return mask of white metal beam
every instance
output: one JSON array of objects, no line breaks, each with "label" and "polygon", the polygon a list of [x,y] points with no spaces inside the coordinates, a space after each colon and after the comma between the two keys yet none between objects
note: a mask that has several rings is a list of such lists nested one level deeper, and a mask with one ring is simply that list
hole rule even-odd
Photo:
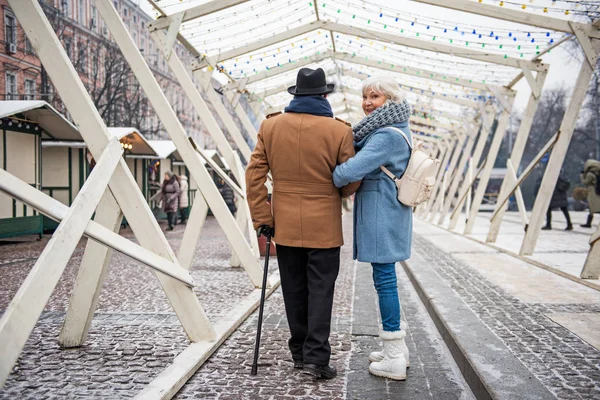
[{"label": "white metal beam", "polygon": [[[63,325],[59,337],[59,344],[66,348],[82,346],[86,340],[92,320],[108,269],[113,249],[93,240],[88,240],[71,296]],[[94,221],[116,233],[118,233],[123,217],[121,210],[109,189],[106,189],[96,212]]]},{"label": "white metal beam", "polygon": [[181,123],[171,107],[162,90],[112,3],[96,0],[96,7],[112,34],[124,57],[127,61],[166,130],[175,144],[182,158],[198,184],[206,200],[230,243],[235,247],[245,269],[252,282],[256,287],[260,287],[262,283],[262,268],[247,242],[242,232],[235,221],[200,157],[193,148]]},{"label": "white metal beam", "polygon": [[93,170],[74,200],[65,217],[61,222],[9,304],[0,320],[0,352],[2,356],[0,360],[0,388],[4,384],[62,274],[95,210],[122,155],[123,150],[117,138],[112,138]]},{"label": "white metal beam", "polygon": [[250,0],[214,0],[207,3],[192,7],[180,12],[170,15],[166,17],[162,17],[148,26],[150,30],[164,29],[170,26],[171,22],[174,18],[181,18],[182,22],[187,22],[201,17],[207,15],[244,3]]},{"label": "white metal beam", "polygon": [[[21,24],[37,55],[40,59],[67,108],[78,126],[88,148],[95,159],[99,159],[111,136],[94,105],[82,82],[37,0],[9,0],[9,4]],[[139,243],[151,254],[142,253],[143,257],[152,255],[171,265],[176,265],[176,258],[148,205],[124,159],[122,159],[114,173],[110,183],[111,190],[124,213]],[[171,304],[191,341],[213,338],[214,334],[197,297],[189,286],[159,273],[157,276]],[[173,268],[167,267],[166,272]],[[127,243],[131,242],[123,238]]]},{"label": "white metal beam", "polygon": [[[571,26],[573,23],[567,20],[518,11],[492,5],[477,3],[467,0],[414,0],[417,2],[456,10],[493,18],[557,31],[570,33],[574,33]],[[591,24],[575,23],[575,26],[581,27],[586,34],[592,37],[600,38],[600,30],[592,28]]]},{"label": "white metal beam", "polygon": [[244,46],[233,49],[225,52],[210,56],[204,57],[200,60],[192,62],[192,70],[202,69],[208,66],[216,67],[216,63],[226,60],[232,59],[250,52],[276,44],[313,31],[322,28],[326,25],[326,21],[317,20],[269,37],[257,41]]},{"label": "white metal beam", "polygon": [[474,60],[502,65],[520,69],[520,62],[525,62],[530,69],[536,71],[547,71],[547,65],[540,62],[524,61],[520,59],[493,54],[462,47],[447,45],[439,43],[432,43],[395,34],[375,31],[361,28],[352,27],[336,23],[328,23],[326,28],[336,32],[359,37],[420,49]]},{"label": "white metal beam", "polygon": [[497,127],[491,144],[486,157],[487,162],[481,174],[471,206],[464,232],[466,234],[471,234],[476,222],[476,218],[479,212],[479,208],[483,200],[487,187],[500,147],[505,136],[512,110],[512,106],[514,102],[514,97],[509,100],[511,104],[509,108],[503,110],[499,118]]},{"label": "white metal beam", "polygon": [[[520,251],[520,255],[531,255],[534,251],[546,211],[548,207],[574,131],[577,118],[586,95],[587,90],[593,70],[589,63],[583,63],[576,81],[575,88],[563,120],[559,129],[560,133],[558,140],[550,156],[532,212],[529,227],[525,235]],[[600,49],[600,40],[595,39],[593,43],[594,51],[599,53]]]},{"label": "white metal beam", "polygon": [[[267,79],[284,73],[297,70],[307,65],[322,61],[328,58],[331,58],[333,54],[330,50],[317,55],[314,55],[303,60],[286,64],[279,67],[270,68],[270,70],[253,75],[248,78],[247,84],[250,84]],[[223,86],[223,90],[228,90],[237,89],[238,84],[234,82]]]},{"label": "white metal beam", "polygon": [[[184,65],[175,53],[168,61],[168,65],[183,89],[184,93],[188,96],[195,110],[209,134],[215,142],[217,148],[229,165],[233,165],[234,161],[234,152],[226,137],[215,118],[202,97]],[[161,46],[165,35],[162,31],[154,31],[151,35],[157,46]],[[249,147],[243,142],[244,146],[239,149],[245,157],[249,157],[250,153]],[[238,181],[244,177],[238,176],[237,171],[233,171],[234,175]]]},{"label": "white metal beam", "polygon": [[[537,95],[532,91],[530,96],[524,113],[519,128],[515,141],[511,150],[510,158],[516,170],[518,171],[531,129],[536,111],[541,98],[541,92]],[[499,214],[491,220],[490,228],[485,242],[495,242],[499,233],[502,221],[506,207],[497,200],[496,208],[494,212]],[[538,73],[535,79],[535,85],[542,90],[547,74],[545,73]],[[508,183],[503,181],[499,192],[498,199],[502,199],[507,192],[509,187]]]},{"label": "white metal beam", "polygon": [[491,86],[497,89],[501,93],[507,95],[513,95],[514,91],[501,86],[481,83],[447,74],[440,73],[422,69],[410,68],[404,66],[370,58],[368,60],[363,57],[355,56],[345,53],[335,53],[334,58],[338,60],[354,63],[370,67],[406,75],[412,76],[459,86],[468,87],[485,91],[490,91]]}]

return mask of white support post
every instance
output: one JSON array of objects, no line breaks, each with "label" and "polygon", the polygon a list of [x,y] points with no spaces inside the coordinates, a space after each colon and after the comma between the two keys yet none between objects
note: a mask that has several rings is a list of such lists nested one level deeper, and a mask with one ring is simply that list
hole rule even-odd
[{"label": "white support post", "polygon": [[[473,159],[471,156],[469,159],[468,172],[467,176],[468,178],[468,182],[472,182],[473,180]],[[469,186],[469,188],[467,192],[466,203],[466,209],[470,211],[471,204],[472,190],[472,186]]]},{"label": "white support post", "polygon": [[[112,249],[93,240],[88,240],[75,283],[59,338],[59,343],[62,347],[68,348],[81,346],[85,343],[107,272],[112,253]],[[95,216],[94,221],[114,232],[118,233],[123,216],[120,208],[110,191],[106,189],[101,199]]]},{"label": "white support post", "polygon": [[[459,158],[463,152],[463,148],[465,144],[465,141],[469,140],[469,135],[465,131],[461,130],[459,133],[459,137],[453,154],[450,163],[443,173],[442,179],[448,179],[447,176],[452,176]],[[442,185],[439,189],[437,198],[435,202],[432,206],[431,213],[429,217],[429,221],[433,221],[438,211],[441,211],[444,203],[444,198],[447,187],[446,185]]]},{"label": "white support post", "polygon": [[[195,285],[190,275],[177,264],[119,235],[94,221],[90,221],[84,234],[88,237],[104,245],[112,248],[152,268],[161,274],[171,277],[190,288]],[[0,190],[15,198],[54,220],[59,222],[65,218],[70,208],[27,184],[0,168]]]},{"label": "white support post", "polygon": [[442,206],[437,224],[440,225],[443,223],[458,189],[461,180],[465,172],[465,167],[469,159],[476,140],[477,131],[471,132],[470,137],[462,153],[459,163],[453,178],[451,181],[445,201]]},{"label": "white support post", "polygon": [[177,116],[171,107],[154,76],[111,2],[100,1],[96,0],[96,7],[132,70],[166,130],[175,144],[180,154],[201,190],[203,195],[230,243],[234,246],[244,268],[255,286],[260,287],[262,283],[262,268],[236,223],[200,157],[195,151],[188,140],[187,135]]},{"label": "white support post", "polygon": [[[192,79],[177,54],[173,54],[171,58],[168,60],[168,64],[181,86],[193,105],[195,110],[209,133],[215,142],[218,149],[229,165],[234,165],[234,152],[212,113],[204,101]],[[164,41],[165,34],[161,30],[153,31],[151,35],[157,46],[161,46]],[[249,156],[250,150],[247,145],[239,149],[245,156]],[[234,171],[234,175],[238,181],[244,177],[238,176],[237,171]]]},{"label": "white support post", "polygon": [[180,246],[178,259],[182,267],[187,270],[190,270],[200,237],[206,218],[208,211],[208,206],[201,192],[196,195],[184,234]]},{"label": "white support post", "polygon": [[[442,145],[442,151],[440,155],[441,161],[436,174],[436,184],[435,189],[439,189],[436,187],[440,184],[443,173],[453,150],[453,146],[457,143],[457,138],[453,138],[449,140],[444,140]],[[420,210],[419,216],[422,218],[426,218],[434,203],[436,198],[432,193],[432,196],[428,202],[423,204],[423,206]],[[434,191],[437,193],[437,190]]]},{"label": "white support post", "polygon": [[[239,101],[240,96],[236,96],[235,92],[231,91],[225,93],[225,95],[232,105],[236,114],[244,127],[256,144],[257,138],[257,131],[250,119],[248,115]],[[257,114],[254,115],[258,118]]]},{"label": "white support post", "polygon": [[479,208],[482,202],[500,147],[506,133],[512,109],[512,105],[514,102],[514,96],[509,99],[511,107],[502,111],[495,133],[486,158],[486,164],[481,174],[471,206],[464,232],[464,234],[471,234],[475,224],[477,216],[479,212]]},{"label": "white support post", "polygon": [[[541,97],[541,93],[547,74],[543,72],[539,72],[534,81],[536,85],[532,85],[532,92],[530,96],[524,113],[521,122],[513,147],[511,151],[510,158],[516,171],[518,171],[531,129],[536,111]],[[497,204],[495,212],[497,215],[491,222],[487,237],[485,242],[493,243],[497,240],[505,210],[505,205]],[[499,191],[499,199],[503,198],[509,188],[504,180]],[[537,87],[540,93],[536,93],[535,87]]]},{"label": "white support post", "polygon": [[[561,125],[559,138],[550,156],[546,169],[533,209],[528,229],[524,238],[520,251],[520,255],[529,255],[533,254],[539,235],[543,219],[546,213],[565,157],[573,134],[578,115],[586,95],[587,90],[593,70],[589,63],[584,62],[581,67],[570,102]],[[600,40],[594,40],[593,45],[595,52],[600,51]]]},{"label": "white support post", "polygon": [[76,197],[67,214],[54,233],[33,267],[8,306],[0,321],[0,383],[0,387],[3,386],[28,338],[41,314],[87,226],[120,159],[123,151],[118,139],[112,139],[93,170]]},{"label": "white support post", "polygon": [[[17,17],[34,49],[49,75],[60,96],[79,128],[88,148],[95,159],[99,159],[111,136],[72,64],[37,0],[9,0],[10,7]],[[124,213],[136,237],[142,246],[150,251],[142,251],[133,245],[136,256],[147,260],[156,258],[154,264],[164,266],[165,274],[175,270],[176,257],[154,217],[124,159],[121,159],[109,185],[114,196]],[[171,304],[191,341],[196,341],[214,338],[214,330],[207,319],[202,318],[204,312],[192,288],[181,282],[161,274],[156,274]],[[130,241],[115,234],[114,243],[120,243],[121,239],[131,245]],[[125,246],[125,252],[132,246]]]},{"label": "white support post", "polygon": [[598,229],[591,237],[589,243],[590,245],[590,249],[587,256],[586,261],[582,270],[580,277],[584,279],[600,279],[600,224]]},{"label": "white support post", "polygon": [[214,89],[210,80],[210,72],[197,70],[199,71],[193,72],[197,78],[207,86],[203,87],[204,92],[213,106],[219,117],[227,129],[230,135],[233,139],[238,148],[246,159],[250,160],[251,150],[248,144],[244,138],[240,130],[225,107],[218,93]]},{"label": "white support post", "polygon": [[[490,121],[491,117],[487,111],[482,110],[481,117],[481,130],[476,147],[470,160],[471,167],[475,168],[479,165],[480,159],[488,139],[493,121]],[[464,205],[461,199],[469,199],[469,204],[470,206],[471,194],[471,188],[473,180],[469,179],[470,180],[464,180],[459,191],[459,195],[457,203],[455,205],[455,210],[452,214],[449,225],[449,229],[454,229],[458,221],[461,212],[456,212],[456,208],[461,210]],[[469,206],[466,210],[470,210]]]},{"label": "white support post", "polygon": [[164,41],[162,44],[162,50],[163,54],[168,61],[171,56],[173,48],[177,39],[179,29],[182,23],[183,17],[183,13],[177,13],[171,17],[171,19],[167,33]]},{"label": "white support post", "polygon": [[[515,196],[517,203],[518,208],[524,229],[526,229],[528,225],[528,220],[525,205],[520,186],[517,186],[515,192]],[[510,158],[507,161],[507,175],[505,179],[509,181],[509,185],[513,185],[517,183],[518,178],[514,167]],[[502,198],[499,195],[498,199]]]}]

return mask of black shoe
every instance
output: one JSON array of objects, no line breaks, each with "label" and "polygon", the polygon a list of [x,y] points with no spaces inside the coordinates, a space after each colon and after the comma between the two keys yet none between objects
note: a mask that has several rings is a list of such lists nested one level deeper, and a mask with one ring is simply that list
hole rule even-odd
[{"label": "black shoe", "polygon": [[324,366],[320,366],[313,364],[303,364],[303,372],[314,376],[318,378],[327,379],[334,379],[337,375],[337,371],[335,367],[330,365]]},{"label": "black shoe", "polygon": [[551,226],[547,225],[543,227],[542,226],[542,230],[551,230],[552,228]]},{"label": "black shoe", "polygon": [[565,229],[565,231],[569,231],[573,230],[573,225],[569,224]]},{"label": "black shoe", "polygon": [[297,369],[303,369],[304,365],[302,361],[298,361],[294,360],[294,368]]},{"label": "black shoe", "polygon": [[170,226],[165,229],[168,231],[172,231],[174,229],[173,226]]},{"label": "black shoe", "polygon": [[581,224],[580,226],[584,228],[590,228],[593,226],[590,224]]}]

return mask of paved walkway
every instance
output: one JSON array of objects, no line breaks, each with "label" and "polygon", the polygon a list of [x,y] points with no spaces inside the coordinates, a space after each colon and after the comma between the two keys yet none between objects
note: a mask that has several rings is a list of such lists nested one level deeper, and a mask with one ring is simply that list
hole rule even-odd
[{"label": "paved walkway", "polygon": [[[487,384],[494,385],[494,375],[508,377],[512,368],[521,364],[553,395],[561,399],[577,399],[600,398],[600,292],[479,243],[421,221],[415,220],[414,256],[408,263],[417,275],[427,269],[430,275],[435,275],[460,301],[461,317],[466,319],[471,312],[479,321],[480,337],[490,332],[500,340],[495,348],[487,352],[472,347],[463,340],[468,336],[460,322],[452,319],[452,310],[438,308],[438,314],[447,326],[448,333],[457,337],[457,343],[464,345],[463,352]],[[422,286],[426,295],[435,297],[436,283],[423,281]],[[548,237],[542,237],[541,247],[549,247]],[[560,264],[561,252],[555,251],[555,264]],[[486,367],[495,369],[486,378]],[[477,360],[483,353],[488,360]],[[522,386],[531,388],[531,381]],[[503,354],[504,364],[498,358]]]},{"label": "paved walkway", "polygon": [[[462,399],[483,398],[514,399],[579,399],[600,398],[600,292],[484,245],[416,219],[412,259],[397,266],[403,319],[409,323],[407,344],[411,352],[411,365],[406,382],[395,382],[368,375],[368,353],[379,346],[377,304],[369,265],[351,260],[351,215],[344,215],[346,245],[342,249],[340,275],[337,282],[331,340],[333,362],[340,374],[333,381],[318,381],[293,369],[287,349],[288,328],[280,289],[272,294],[266,305],[259,375],[252,378],[250,371],[257,318],[256,312],[236,330],[175,396],[182,399]],[[0,390],[1,399],[128,398],[137,394],[189,344],[156,279],[147,268],[122,255],[115,253],[86,345],[78,349],[61,350],[56,341],[85,243],[82,239],[5,387]],[[212,322],[216,322],[253,290],[243,269],[229,267],[229,247],[216,221],[209,217],[190,273],[199,284],[195,290]],[[26,238],[11,242],[0,240],[0,314],[5,308],[48,241]],[[184,227],[178,226],[166,236],[175,249],[179,247]],[[541,246],[548,246],[549,235],[544,235]],[[120,233],[129,238],[133,237],[127,228]],[[517,223],[507,222],[507,232]],[[278,268],[274,258],[270,269]]]},{"label": "paved walkway", "polygon": [[[331,381],[318,381],[293,369],[287,349],[288,328],[280,289],[273,293],[266,304],[259,373],[257,377],[250,376],[256,321],[256,312],[222,345],[177,394],[176,398],[215,399],[395,399],[472,399],[470,391],[402,268],[398,266],[403,313],[410,326],[407,342],[413,354],[407,382],[394,382],[368,375],[368,353],[379,345],[376,300],[368,265],[351,260],[351,215],[345,215],[346,246],[342,248],[342,266],[337,283],[331,340],[333,364],[338,368],[339,377]],[[173,360],[187,345],[186,337],[152,273],[146,268],[119,254],[115,254],[86,345],[78,349],[61,350],[56,342],[84,245],[84,239],[77,250],[6,385],[0,392],[0,398],[40,399],[49,398],[127,398],[135,395]],[[191,272],[198,285],[196,291],[211,320],[215,322],[253,289],[242,269],[228,267],[229,249],[224,236],[214,219],[208,218]],[[12,243],[0,242],[0,310],[5,308],[46,243],[46,237],[41,243],[31,239]],[[166,236],[177,250],[184,227],[178,226]],[[120,233],[131,238],[131,232],[126,229]],[[271,270],[278,268],[273,260]]]}]

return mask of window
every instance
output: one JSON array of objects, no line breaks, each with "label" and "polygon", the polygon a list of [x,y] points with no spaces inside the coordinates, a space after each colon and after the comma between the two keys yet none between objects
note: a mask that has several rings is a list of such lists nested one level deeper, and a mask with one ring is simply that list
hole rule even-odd
[{"label": "window", "polygon": [[78,20],[80,23],[85,25],[85,0],[78,0]]},{"label": "window", "polygon": [[31,43],[29,39],[26,36],[25,41],[25,49],[26,53],[33,54],[34,54],[34,51]]},{"label": "window", "polygon": [[5,11],[5,41],[8,45],[12,44],[12,45],[16,46],[17,42],[17,33],[16,20],[15,16]]},{"label": "window", "polygon": [[88,68],[88,60],[87,56],[88,54],[86,45],[82,42],[78,45],[79,49],[78,58],[77,62],[78,70],[83,73],[87,74]]},{"label": "window", "polygon": [[35,81],[31,79],[25,79],[25,100],[34,100],[35,98]]},{"label": "window", "polygon": [[72,59],[73,53],[73,49],[72,38],[68,37],[65,37],[64,40],[64,44],[65,50],[69,58]]},{"label": "window", "polygon": [[61,6],[63,14],[64,14],[69,17],[70,17],[71,11],[71,0],[61,0]]},{"label": "window", "polygon": [[97,25],[97,10],[95,6],[92,6],[91,9],[91,24],[90,22],[91,28],[92,30],[96,31]]},{"label": "window", "polygon": [[137,23],[137,14],[135,14],[134,13],[133,18],[134,23]]},{"label": "window", "polygon": [[6,100],[17,100],[17,77],[15,73],[11,72],[6,72],[5,78],[6,84]]},{"label": "window", "polygon": [[97,55],[94,54],[92,58],[92,76],[95,77],[98,75],[98,59]]}]

